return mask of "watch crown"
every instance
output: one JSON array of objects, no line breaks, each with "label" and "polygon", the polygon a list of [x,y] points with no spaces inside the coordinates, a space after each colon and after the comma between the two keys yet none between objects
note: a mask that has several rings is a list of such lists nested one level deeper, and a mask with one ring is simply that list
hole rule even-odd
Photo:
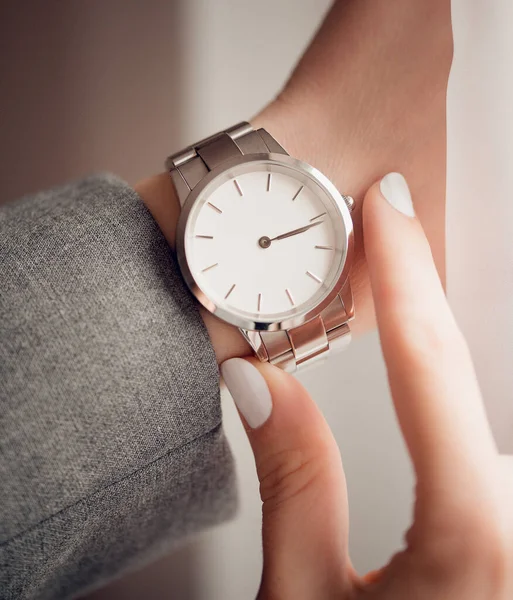
[{"label": "watch crown", "polygon": [[348,195],[344,195],[342,196],[349,210],[352,211],[355,205],[355,201],[353,197]]}]

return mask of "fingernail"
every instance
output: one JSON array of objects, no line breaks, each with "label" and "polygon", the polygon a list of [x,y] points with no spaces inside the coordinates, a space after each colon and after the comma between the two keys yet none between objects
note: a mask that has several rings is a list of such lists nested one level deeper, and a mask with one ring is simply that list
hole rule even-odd
[{"label": "fingernail", "polygon": [[270,416],[272,409],[272,399],[269,389],[265,380],[256,367],[248,361],[240,358],[233,358],[224,362],[221,366],[221,372],[227,387],[237,407],[244,417],[250,427],[254,429],[264,424]]},{"label": "fingernail", "polygon": [[415,216],[411,195],[406,179],[400,173],[392,172],[383,177],[380,183],[380,189],[383,196],[396,210],[409,217]]}]

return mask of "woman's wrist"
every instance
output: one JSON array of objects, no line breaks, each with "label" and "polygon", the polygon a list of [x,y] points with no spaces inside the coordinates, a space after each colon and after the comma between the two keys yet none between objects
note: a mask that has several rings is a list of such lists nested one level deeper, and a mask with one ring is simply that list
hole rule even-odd
[{"label": "woman's wrist", "polygon": [[[367,4],[353,1],[336,2],[321,29],[302,59],[282,93],[251,121],[254,126],[265,128],[292,155],[316,167],[333,181],[340,191],[353,196],[357,201],[353,216],[355,227],[356,255],[350,277],[355,298],[356,317],[352,325],[353,331],[358,334],[374,326],[374,312],[367,274],[361,224],[361,201],[367,188],[384,173],[399,170],[407,176],[416,201],[415,208],[427,234],[440,275],[443,279],[444,263],[445,119],[445,97],[452,47],[449,0],[434,0],[413,5],[407,0],[375,0],[372,11],[367,9]],[[173,247],[180,207],[171,179],[166,172],[136,184],[136,189]],[[217,319],[202,308],[202,315],[210,335],[219,362],[231,357],[246,355],[251,351],[237,329]]]},{"label": "woman's wrist", "polygon": [[[251,123],[256,127],[262,127],[267,130],[294,156],[304,160],[312,151],[308,141],[297,134],[301,129],[301,124],[308,115],[302,115],[300,107],[293,107],[280,97],[265,108]],[[168,173],[161,173],[136,183],[135,189],[140,196],[159,226],[171,248],[175,248],[176,227],[180,213],[180,204],[171,178]],[[209,333],[219,364],[230,358],[244,356],[251,353],[250,347],[236,328],[216,318],[201,306],[200,312]],[[372,306],[368,306],[370,297],[365,270],[365,261],[358,258],[351,273],[352,284],[355,293],[358,318],[355,322],[357,331],[361,332],[372,326],[373,316]],[[358,235],[361,211],[359,206],[354,212],[357,236],[357,247],[361,247],[361,236]],[[356,256],[362,256],[361,251]]]}]

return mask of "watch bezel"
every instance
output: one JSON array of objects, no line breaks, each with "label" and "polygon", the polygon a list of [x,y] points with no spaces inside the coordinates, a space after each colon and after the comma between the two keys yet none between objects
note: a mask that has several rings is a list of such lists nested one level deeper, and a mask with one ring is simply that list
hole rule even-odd
[{"label": "watch bezel", "polygon": [[[212,314],[226,322],[243,329],[257,331],[271,331],[286,330],[302,325],[317,316],[330,305],[342,289],[348,278],[353,260],[354,250],[354,233],[353,224],[350,212],[342,196],[333,183],[316,168],[300,160],[287,155],[275,153],[260,153],[240,156],[223,162],[207,174],[194,188],[186,198],[177,224],[176,237],[176,254],[178,263],[185,281],[191,292],[201,305]],[[242,316],[217,305],[200,288],[196,282],[188,264],[185,246],[186,232],[189,216],[197,200],[207,186],[220,175],[242,164],[264,161],[274,163],[305,172],[308,177],[313,180],[330,196],[337,206],[344,225],[346,236],[346,247],[344,263],[340,274],[330,292],[313,308],[278,321],[271,322],[254,320]]]}]

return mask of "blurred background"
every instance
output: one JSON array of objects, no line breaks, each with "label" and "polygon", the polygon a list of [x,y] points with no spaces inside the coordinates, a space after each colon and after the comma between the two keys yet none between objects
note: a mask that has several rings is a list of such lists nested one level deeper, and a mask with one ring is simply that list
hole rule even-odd
[{"label": "blurred background", "polygon": [[[97,171],[111,171],[131,182],[162,170],[164,157],[189,143],[253,115],[277,93],[331,4],[326,0],[145,0],[98,0],[62,2],[48,0],[44,2],[0,3],[0,80],[6,93],[0,94],[0,202]],[[348,481],[351,518],[350,547],[354,566],[361,572],[380,566],[398,546],[410,519],[413,477],[393,413],[377,336],[371,335],[356,341],[346,353],[301,377],[325,413],[341,449]],[[130,600],[141,599],[238,600],[255,597],[261,572],[260,503],[252,455],[230,398],[222,398],[226,430],[236,457],[241,501],[240,513],[235,521],[191,539],[173,554],[91,595],[89,599]]]}]

